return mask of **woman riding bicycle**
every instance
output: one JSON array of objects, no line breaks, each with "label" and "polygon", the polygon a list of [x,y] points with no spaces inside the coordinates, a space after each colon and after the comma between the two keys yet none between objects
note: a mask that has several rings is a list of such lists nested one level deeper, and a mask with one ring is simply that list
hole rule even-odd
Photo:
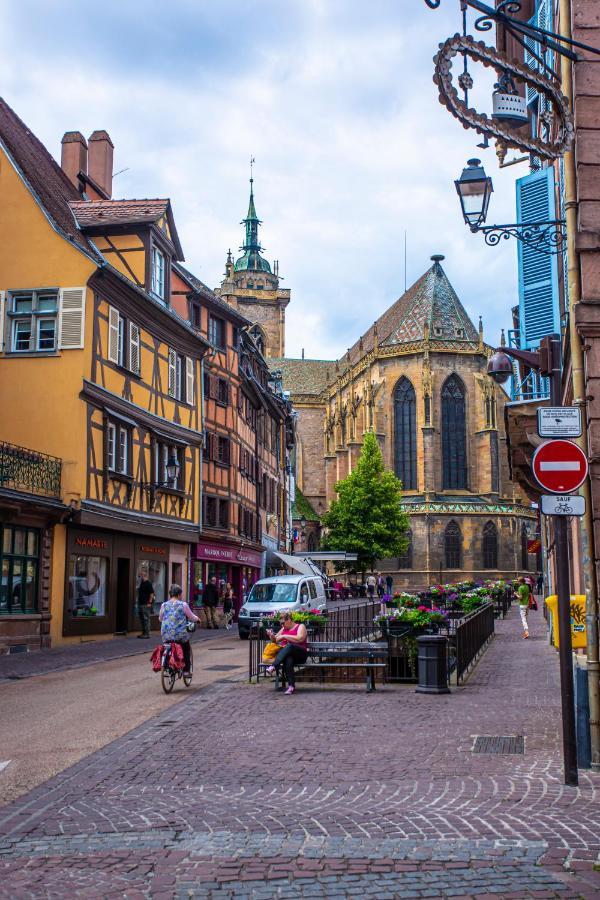
[{"label": "woman riding bicycle", "polygon": [[159,613],[159,620],[161,624],[161,635],[163,642],[178,642],[182,647],[184,658],[184,677],[189,676],[191,667],[191,650],[189,642],[190,635],[186,628],[188,620],[192,622],[198,622],[199,618],[192,612],[188,604],[181,600],[182,588],[174,583],[169,590],[169,599],[162,603]]}]

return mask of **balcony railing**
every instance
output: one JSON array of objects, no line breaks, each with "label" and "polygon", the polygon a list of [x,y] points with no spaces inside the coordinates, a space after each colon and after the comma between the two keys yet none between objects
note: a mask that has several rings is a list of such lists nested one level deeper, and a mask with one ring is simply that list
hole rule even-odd
[{"label": "balcony railing", "polygon": [[0,488],[9,488],[36,495],[59,499],[61,495],[61,482],[62,460],[42,453],[4,442],[0,442]]},{"label": "balcony railing", "polygon": [[[549,379],[532,370],[523,370],[523,366],[515,360],[513,366],[513,375],[511,379],[511,401],[518,402],[549,399],[550,394]],[[510,347],[521,349],[520,333],[518,329],[508,331],[508,343]]]}]

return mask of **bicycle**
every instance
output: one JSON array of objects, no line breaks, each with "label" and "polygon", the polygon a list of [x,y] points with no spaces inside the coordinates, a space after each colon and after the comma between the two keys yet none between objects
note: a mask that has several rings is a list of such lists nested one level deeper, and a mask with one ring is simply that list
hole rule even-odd
[{"label": "bicycle", "polygon": [[[193,653],[191,643],[190,646],[190,661],[189,674],[184,675],[182,670],[171,665],[172,644],[179,642],[169,641],[164,643],[164,649],[161,661],[161,682],[163,690],[166,694],[171,693],[177,679],[183,679],[185,687],[190,687],[192,683],[193,673]],[[185,629],[191,633],[195,631],[195,623],[189,622]]]}]

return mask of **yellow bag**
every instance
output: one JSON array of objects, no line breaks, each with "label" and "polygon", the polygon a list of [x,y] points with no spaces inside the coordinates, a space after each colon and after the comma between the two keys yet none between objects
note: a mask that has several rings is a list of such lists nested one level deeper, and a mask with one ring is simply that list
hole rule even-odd
[{"label": "yellow bag", "polygon": [[276,643],[272,641],[267,643],[264,649],[262,659],[263,663],[271,664],[273,663],[278,652],[282,648]]}]

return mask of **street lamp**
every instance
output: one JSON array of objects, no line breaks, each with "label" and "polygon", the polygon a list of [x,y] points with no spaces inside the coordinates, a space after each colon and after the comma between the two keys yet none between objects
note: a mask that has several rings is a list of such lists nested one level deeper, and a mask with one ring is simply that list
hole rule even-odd
[{"label": "street lamp", "polygon": [[167,477],[167,483],[177,483],[178,478],[181,466],[176,456],[175,455],[171,455],[166,464],[165,469]]},{"label": "street lamp", "polygon": [[[554,523],[554,537],[558,609],[559,650],[564,774],[566,785],[577,786],[578,780],[572,652],[570,601],[569,556],[567,521],[565,516],[556,516]],[[512,373],[511,358],[515,358],[550,379],[550,402],[553,407],[560,407],[562,399],[561,335],[553,334],[542,339],[539,350],[535,352],[505,347],[497,348],[488,363],[487,372],[496,382],[503,383]]]},{"label": "street lamp", "polygon": [[469,159],[460,177],[454,182],[460,200],[463,218],[472,233],[483,232],[487,244],[494,247],[503,239],[516,238],[523,244],[541,253],[554,254],[561,252],[566,239],[565,220],[560,219],[538,222],[484,226],[487,216],[490,199],[493,189],[492,178],[487,176],[479,159]]}]

